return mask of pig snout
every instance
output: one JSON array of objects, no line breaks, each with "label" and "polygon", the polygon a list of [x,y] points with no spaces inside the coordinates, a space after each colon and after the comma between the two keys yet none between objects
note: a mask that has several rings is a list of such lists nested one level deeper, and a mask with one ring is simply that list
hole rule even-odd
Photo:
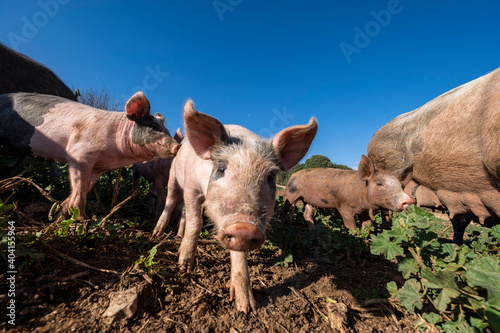
[{"label": "pig snout", "polygon": [[227,226],[220,231],[218,237],[223,246],[230,250],[239,251],[249,251],[257,249],[264,243],[265,239],[264,232],[257,226],[250,222],[242,222],[238,221]]},{"label": "pig snout", "polygon": [[417,202],[413,199],[411,197],[400,202],[398,207],[400,210],[404,210],[408,208],[411,205],[416,203]]}]

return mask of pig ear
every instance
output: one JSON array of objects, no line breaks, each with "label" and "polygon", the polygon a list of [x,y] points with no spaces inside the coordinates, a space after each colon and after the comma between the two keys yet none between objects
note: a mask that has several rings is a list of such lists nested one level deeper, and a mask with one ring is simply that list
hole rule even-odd
[{"label": "pig ear", "polygon": [[139,91],[132,96],[127,102],[125,106],[125,110],[127,115],[129,119],[134,120],[147,116],[150,112],[150,104],[148,100],[142,91]]},{"label": "pig ear", "polygon": [[157,119],[165,126],[165,118],[159,113],[157,113],[153,116]]},{"label": "pig ear", "polygon": [[180,128],[177,128],[176,132],[175,133],[174,138],[178,143],[182,143],[181,142],[184,138],[183,134],[182,133]]},{"label": "pig ear", "polygon": [[401,183],[404,188],[412,179],[413,173],[413,164],[408,165],[410,166],[405,167],[394,172],[394,173],[398,179]]},{"label": "pig ear", "polygon": [[186,137],[187,137],[196,154],[203,159],[210,159],[211,148],[221,142],[228,142],[228,136],[223,125],[220,121],[213,117],[195,110],[192,100],[188,100],[185,105],[184,110],[184,117]]},{"label": "pig ear", "polygon": [[276,134],[272,141],[273,147],[278,153],[281,159],[283,170],[286,171],[294,166],[305,156],[316,134],[318,126],[315,118],[311,117],[309,123],[305,125],[292,126],[285,129]]},{"label": "pig ear", "polygon": [[372,161],[365,155],[362,155],[361,160],[358,166],[358,171],[359,179],[363,181],[365,181],[375,172],[375,168]]}]

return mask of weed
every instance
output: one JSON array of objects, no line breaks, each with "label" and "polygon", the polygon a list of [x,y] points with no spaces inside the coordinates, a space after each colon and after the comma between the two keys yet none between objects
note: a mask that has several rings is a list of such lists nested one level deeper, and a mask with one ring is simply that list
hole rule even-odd
[{"label": "weed", "polygon": [[500,263],[499,252],[500,226],[495,226],[490,230],[474,233],[470,245],[457,246],[449,243],[442,244],[438,241],[439,231],[439,219],[412,204],[408,213],[403,212],[393,220],[393,228],[371,237],[372,241],[371,250],[373,254],[383,254],[388,260],[397,260],[399,269],[407,281],[399,289],[394,281],[388,283],[387,290],[411,313],[421,313],[426,323],[418,323],[419,330],[423,331],[430,325],[441,331],[450,332],[455,331],[484,332],[488,329],[494,332],[500,332]]}]

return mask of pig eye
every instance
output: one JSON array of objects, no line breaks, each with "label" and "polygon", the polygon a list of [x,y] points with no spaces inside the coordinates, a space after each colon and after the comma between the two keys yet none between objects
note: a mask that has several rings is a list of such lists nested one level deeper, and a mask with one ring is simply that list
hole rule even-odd
[{"label": "pig eye", "polygon": [[376,185],[379,186],[384,186],[384,183],[382,182],[377,182]]},{"label": "pig eye", "polygon": [[225,171],[227,167],[227,163],[223,161],[218,161],[215,165],[215,169],[213,175],[212,180],[216,180],[220,178],[224,177]]}]

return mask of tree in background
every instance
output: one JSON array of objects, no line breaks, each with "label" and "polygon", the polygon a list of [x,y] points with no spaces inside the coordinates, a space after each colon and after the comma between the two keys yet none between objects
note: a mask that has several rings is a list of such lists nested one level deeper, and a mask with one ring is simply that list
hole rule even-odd
[{"label": "tree in background", "polygon": [[303,163],[296,166],[291,169],[287,172],[282,172],[278,173],[277,178],[277,184],[282,185],[286,185],[291,175],[296,172],[303,169],[320,168],[334,168],[346,170],[352,170],[351,168],[345,165],[332,163],[328,157],[321,155],[313,155]]},{"label": "tree in background", "polygon": [[86,90],[81,90],[79,100],[83,104],[88,105],[95,108],[103,110],[117,111],[119,107],[119,103],[117,99],[111,96],[111,95],[107,89],[103,88],[99,91],[95,90],[91,87]]}]

